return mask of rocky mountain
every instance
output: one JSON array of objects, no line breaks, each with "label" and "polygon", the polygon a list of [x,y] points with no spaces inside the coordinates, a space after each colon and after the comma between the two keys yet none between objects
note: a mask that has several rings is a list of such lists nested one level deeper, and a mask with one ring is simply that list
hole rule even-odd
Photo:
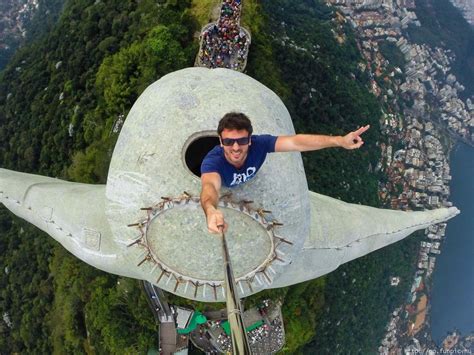
[{"label": "rocky mountain", "polygon": [[26,27],[38,7],[38,0],[26,0],[25,2],[21,2],[12,0],[7,0],[0,3],[0,57],[2,67],[6,62],[8,57],[12,54],[26,34]]},{"label": "rocky mountain", "polygon": [[54,20],[61,7],[63,0],[46,1],[44,0],[2,0],[0,3],[0,70],[2,70],[10,58],[25,39],[32,34],[40,32],[49,21]]}]

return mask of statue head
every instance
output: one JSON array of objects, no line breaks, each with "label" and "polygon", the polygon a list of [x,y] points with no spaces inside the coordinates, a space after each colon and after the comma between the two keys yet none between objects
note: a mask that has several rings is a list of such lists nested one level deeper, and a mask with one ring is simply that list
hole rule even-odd
[{"label": "statue head", "polygon": [[[227,124],[231,128],[237,125],[252,134],[252,124],[256,134],[295,134],[289,113],[277,95],[257,81],[239,72],[223,69],[188,68],[165,76],[147,88],[133,106],[123,126],[113,154],[106,189],[106,214],[114,237],[123,247],[127,258],[133,259],[147,279],[170,291],[185,296],[210,300],[223,298],[222,286],[224,279],[222,254],[219,240],[207,232],[204,214],[199,204],[200,184],[199,169],[195,168],[213,145],[220,144],[216,129],[218,125],[221,135]],[[227,237],[236,279],[242,295],[248,295],[268,286],[291,261],[309,232],[309,203],[307,186],[300,154],[270,154],[256,178],[241,187],[223,190],[220,205],[230,226]]]}]

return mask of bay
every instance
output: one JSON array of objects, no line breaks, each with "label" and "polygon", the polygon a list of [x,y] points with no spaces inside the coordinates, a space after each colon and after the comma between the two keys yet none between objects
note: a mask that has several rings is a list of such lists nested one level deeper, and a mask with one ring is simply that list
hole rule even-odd
[{"label": "bay", "polygon": [[442,246],[441,253],[437,259],[437,264],[433,276],[433,286],[431,296],[431,322],[432,338],[439,345],[448,333],[456,329],[460,331],[462,335],[466,335],[474,331],[474,148],[460,143],[451,154],[451,202],[461,210],[461,214],[449,221],[446,231],[446,238]]}]

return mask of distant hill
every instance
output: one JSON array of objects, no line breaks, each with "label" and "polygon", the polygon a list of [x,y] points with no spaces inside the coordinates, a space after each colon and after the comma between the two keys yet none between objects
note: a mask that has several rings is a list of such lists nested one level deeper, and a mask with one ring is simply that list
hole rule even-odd
[{"label": "distant hill", "polygon": [[28,0],[24,1],[10,0],[3,0],[0,3],[0,71],[4,68],[18,47],[28,40],[33,38],[41,33],[47,32],[58,16],[65,0]]},{"label": "distant hill", "polygon": [[474,27],[469,25],[463,17],[460,11],[448,0],[415,0],[416,6],[415,11],[422,27],[408,26],[408,36],[411,41],[415,43],[425,43],[433,47],[440,47],[452,50],[457,59],[453,62],[452,70],[458,79],[465,87],[465,91],[460,93],[460,97],[465,99],[474,97]]}]

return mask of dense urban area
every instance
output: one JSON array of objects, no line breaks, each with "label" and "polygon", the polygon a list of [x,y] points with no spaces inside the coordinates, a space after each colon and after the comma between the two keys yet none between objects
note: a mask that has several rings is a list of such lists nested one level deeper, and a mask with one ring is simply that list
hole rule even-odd
[{"label": "dense urban area", "polygon": [[[387,104],[382,124],[382,132],[389,137],[388,142],[380,144],[382,159],[376,168],[387,172],[388,181],[380,184],[380,198],[393,209],[418,210],[451,206],[449,183],[451,179],[449,163],[450,142],[445,135],[472,145],[474,141],[474,104],[469,97],[465,102],[458,96],[465,88],[451,71],[451,65],[456,58],[452,50],[411,43],[405,34],[408,27],[421,25],[414,11],[415,0],[330,0],[344,15],[339,21],[349,21],[358,34],[359,44],[372,75],[372,92]],[[445,223],[429,227],[425,233],[426,237],[420,244],[417,266],[410,293],[405,304],[396,309],[387,327],[387,332],[379,349],[380,353],[423,353],[440,350],[431,338],[429,329],[430,287],[431,277],[436,264],[436,258],[440,253],[446,227]],[[442,350],[474,351],[473,334],[462,337],[454,331],[441,345]],[[472,3],[455,1],[463,9],[468,21],[472,22]],[[386,48],[387,43],[398,48],[404,59],[397,61]],[[400,280],[395,274],[389,282],[396,288]]]},{"label": "dense urban area", "polygon": [[474,23],[474,4],[472,1],[468,0],[451,0],[451,1],[456,7],[460,9],[464,16],[467,22],[468,21],[472,26]]}]

